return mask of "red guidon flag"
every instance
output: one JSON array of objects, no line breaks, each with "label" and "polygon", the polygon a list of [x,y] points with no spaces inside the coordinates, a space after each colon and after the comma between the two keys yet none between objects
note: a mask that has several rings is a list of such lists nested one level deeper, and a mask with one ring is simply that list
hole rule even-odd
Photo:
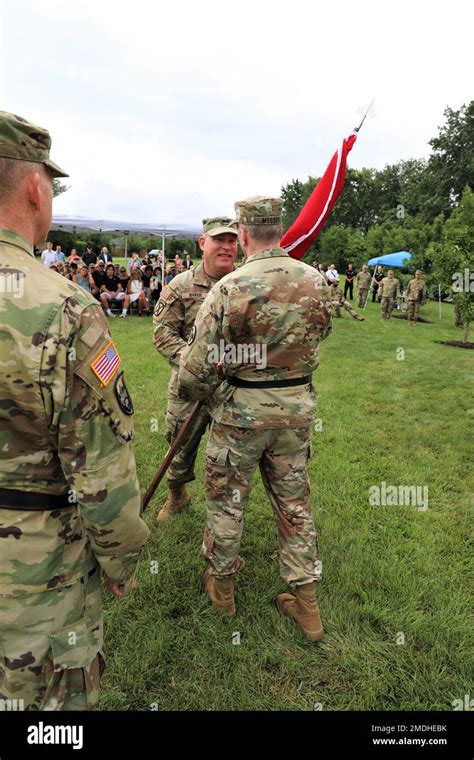
[{"label": "red guidon flag", "polygon": [[324,174],[319,181],[294,223],[283,236],[280,242],[281,247],[292,257],[296,259],[302,258],[320,232],[336,201],[342,189],[346,170],[347,155],[352,148],[358,135],[354,131],[349,137],[344,139],[341,146],[333,156]]}]

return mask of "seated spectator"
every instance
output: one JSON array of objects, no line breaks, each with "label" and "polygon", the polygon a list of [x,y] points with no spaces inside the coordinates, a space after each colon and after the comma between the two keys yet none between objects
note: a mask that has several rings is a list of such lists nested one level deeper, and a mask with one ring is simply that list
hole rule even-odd
[{"label": "seated spectator", "polygon": [[162,288],[162,274],[160,266],[155,266],[152,276],[150,280],[151,299],[155,304],[159,299]]},{"label": "seated spectator", "polygon": [[76,248],[71,249],[70,255],[66,258],[69,263],[73,263],[73,262],[77,264],[81,261],[80,257],[77,252]]},{"label": "seated spectator", "polygon": [[96,287],[93,279],[90,273],[87,265],[82,264],[78,271],[76,275],[73,276],[72,281],[77,285],[92,293],[92,287]]},{"label": "seated spectator", "polygon": [[92,274],[96,287],[99,292],[98,296],[100,299],[100,291],[101,287],[104,283],[105,277],[105,265],[103,261],[99,261],[96,265]]},{"label": "seated spectator", "polygon": [[142,264],[149,265],[153,264],[152,263],[152,260],[148,252],[146,252],[142,259]]},{"label": "seated spectator", "polygon": [[127,269],[123,266],[119,267],[119,272],[118,277],[124,291],[124,292],[128,292],[128,284],[130,280],[130,276],[127,273]]},{"label": "seated spectator", "polygon": [[145,290],[144,285],[140,271],[138,268],[134,268],[131,272],[127,290],[130,299],[130,303],[137,302],[138,314],[141,318],[143,308],[147,314],[150,314],[149,304],[145,294]]},{"label": "seated spectator", "polygon": [[171,268],[165,278],[165,283],[166,285],[170,283],[175,276],[177,275],[177,271],[175,267],[171,267]]},{"label": "seated spectator", "polygon": [[73,281],[74,276],[76,276],[78,270],[78,266],[76,262],[71,262],[69,265],[69,273],[66,278],[72,281]]},{"label": "seated spectator", "polygon": [[138,253],[136,249],[132,249],[131,253],[131,257],[127,262],[127,268],[130,272],[132,268],[133,268],[137,266],[141,266],[141,261],[139,257]]},{"label": "seated spectator", "polygon": [[100,299],[105,313],[108,317],[113,317],[110,307],[112,302],[116,301],[122,303],[122,313],[120,316],[123,318],[127,317],[127,313],[130,303],[130,298],[123,290],[118,278],[115,275],[115,268],[113,264],[108,264],[106,267],[104,281],[101,287]]},{"label": "seated spectator", "polygon": [[150,281],[153,273],[153,269],[151,265],[146,265],[144,268],[141,276],[145,290],[146,299],[150,299],[151,290],[150,285]]},{"label": "seated spectator", "polygon": [[70,267],[68,263],[66,263],[63,265],[63,269],[62,274],[68,279],[69,279],[70,271]]},{"label": "seated spectator", "polygon": [[57,264],[54,263],[50,265],[49,269],[59,273],[59,270]]}]

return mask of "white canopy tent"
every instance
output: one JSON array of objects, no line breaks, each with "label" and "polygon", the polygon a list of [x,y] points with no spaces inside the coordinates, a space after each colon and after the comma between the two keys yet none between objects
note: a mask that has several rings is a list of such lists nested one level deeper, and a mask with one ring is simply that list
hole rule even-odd
[{"label": "white canopy tent", "polygon": [[165,255],[165,245],[166,239],[174,240],[193,239],[199,238],[202,233],[202,229],[194,226],[181,224],[159,224],[98,219],[92,219],[85,217],[75,217],[63,215],[53,215],[51,230],[76,233],[80,231],[88,232],[121,233],[125,236],[125,257],[128,252],[128,235],[132,233],[144,237],[154,236],[161,237],[163,257],[162,266],[162,280],[164,285]]}]

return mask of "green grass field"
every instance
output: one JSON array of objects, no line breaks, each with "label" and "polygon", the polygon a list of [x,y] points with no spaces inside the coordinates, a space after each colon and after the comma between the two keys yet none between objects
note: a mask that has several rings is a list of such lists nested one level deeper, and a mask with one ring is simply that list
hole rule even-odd
[{"label": "green grass field", "polygon": [[[161,485],[145,516],[153,535],[142,556],[136,592],[122,601],[107,597],[105,615],[107,667],[99,709],[220,710],[453,710],[452,701],[473,693],[472,594],[472,549],[469,545],[472,521],[473,352],[436,344],[437,340],[462,339],[461,332],[453,327],[453,306],[443,304],[441,321],[436,303],[429,303],[421,313],[433,322],[412,328],[403,320],[380,321],[379,307],[369,303],[364,323],[353,321],[347,313],[334,323],[333,335],[321,346],[321,364],[314,377],[322,430],[313,434],[314,454],[310,469],[313,507],[324,571],[318,596],[326,634],[321,644],[311,644],[291,621],[281,618],[272,605],[272,598],[285,588],[278,575],[277,542],[271,510],[257,475],[245,523],[242,550],[247,566],[236,582],[237,617],[230,621],[214,610],[202,588],[203,561],[199,554],[206,509],[203,482],[203,446],[199,456],[191,508],[164,526],[157,526],[154,515],[166,497],[166,484]],[[134,447],[142,491],[148,485],[167,448],[163,433],[169,368],[152,347],[152,318],[113,320],[112,334],[123,357],[127,381],[136,406]],[[370,506],[369,487],[382,484],[429,487],[429,505],[425,512],[412,506]],[[150,562],[158,561],[158,574],[152,574]],[[158,420],[158,433],[150,430],[154,419]]]}]

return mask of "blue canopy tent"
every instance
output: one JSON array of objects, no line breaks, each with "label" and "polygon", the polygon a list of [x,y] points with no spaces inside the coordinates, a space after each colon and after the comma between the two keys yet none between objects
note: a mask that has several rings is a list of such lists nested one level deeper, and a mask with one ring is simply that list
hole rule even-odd
[{"label": "blue canopy tent", "polygon": [[405,251],[396,252],[376,257],[368,261],[368,265],[371,266],[381,265],[396,268],[401,268],[406,266],[405,261],[409,261],[412,257],[412,253]]}]

